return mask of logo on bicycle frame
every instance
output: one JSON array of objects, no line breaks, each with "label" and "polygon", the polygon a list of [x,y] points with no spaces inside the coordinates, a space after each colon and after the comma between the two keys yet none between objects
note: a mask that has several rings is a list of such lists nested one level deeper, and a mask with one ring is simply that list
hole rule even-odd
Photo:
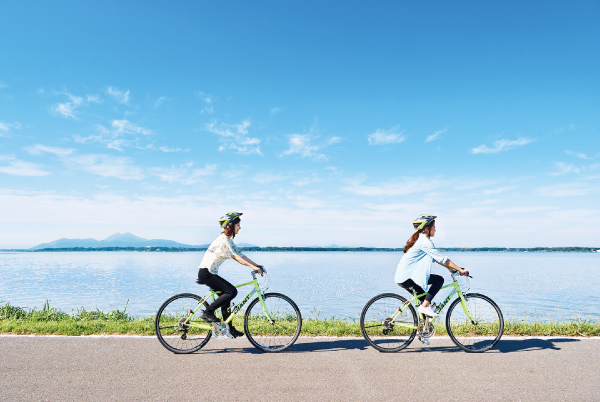
[{"label": "logo on bicycle frame", "polygon": [[247,297],[243,299],[241,303],[234,307],[234,308],[232,311],[233,314],[237,314],[237,313],[245,304],[249,299],[257,290],[256,288],[246,296]]}]

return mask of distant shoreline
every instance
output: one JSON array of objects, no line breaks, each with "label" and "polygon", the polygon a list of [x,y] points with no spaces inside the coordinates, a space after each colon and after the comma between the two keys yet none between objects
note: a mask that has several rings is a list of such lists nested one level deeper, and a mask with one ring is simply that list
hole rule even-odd
[{"label": "distant shoreline", "polygon": [[[1,249],[0,252],[105,252],[123,251],[144,252],[201,252],[206,251],[206,247],[198,248],[166,247],[101,247],[97,248],[75,247],[67,248],[21,249]],[[241,250],[251,252],[361,252],[402,252],[404,248],[385,248],[363,247],[335,247],[333,248],[325,247],[242,247]],[[449,252],[600,252],[600,247],[544,247],[522,248],[480,247],[476,248],[456,247],[439,248],[440,251]]]}]

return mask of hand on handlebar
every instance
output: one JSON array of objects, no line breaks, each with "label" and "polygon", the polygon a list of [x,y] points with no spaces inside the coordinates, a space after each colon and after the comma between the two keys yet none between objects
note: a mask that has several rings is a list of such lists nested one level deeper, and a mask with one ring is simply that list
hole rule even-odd
[{"label": "hand on handlebar", "polygon": [[259,274],[260,276],[264,276],[264,273],[266,273],[266,271],[263,266],[259,265],[258,265],[253,268],[255,273]]}]

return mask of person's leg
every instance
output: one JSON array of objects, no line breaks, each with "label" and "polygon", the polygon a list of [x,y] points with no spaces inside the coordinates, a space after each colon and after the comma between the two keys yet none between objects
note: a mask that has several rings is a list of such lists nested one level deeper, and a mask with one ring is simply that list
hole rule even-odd
[{"label": "person's leg", "polygon": [[429,303],[426,304],[428,305],[439,291],[443,285],[444,281],[444,279],[442,276],[438,275],[431,274],[428,283],[430,286],[428,290],[428,292],[425,298],[425,301]]},{"label": "person's leg", "polygon": [[209,317],[213,315],[215,310],[220,307],[222,308],[222,312],[225,313],[230,304],[231,300],[237,296],[237,289],[230,283],[221,277],[210,273],[203,272],[201,279],[199,273],[199,282],[206,285],[212,289],[221,293],[216,300],[205,308],[204,314],[208,315]]},{"label": "person's leg", "polygon": [[[413,290],[417,295],[422,294],[426,292],[411,279],[409,279],[399,284],[397,284],[407,290],[409,293],[413,294]],[[425,295],[418,298],[421,304],[425,299]]]}]

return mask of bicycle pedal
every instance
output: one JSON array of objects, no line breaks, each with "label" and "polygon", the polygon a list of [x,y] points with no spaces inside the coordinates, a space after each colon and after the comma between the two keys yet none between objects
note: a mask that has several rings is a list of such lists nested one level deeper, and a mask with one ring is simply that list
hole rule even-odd
[{"label": "bicycle pedal", "polygon": [[430,345],[430,343],[428,339],[422,337],[418,337],[419,341],[421,341],[423,344]]}]

